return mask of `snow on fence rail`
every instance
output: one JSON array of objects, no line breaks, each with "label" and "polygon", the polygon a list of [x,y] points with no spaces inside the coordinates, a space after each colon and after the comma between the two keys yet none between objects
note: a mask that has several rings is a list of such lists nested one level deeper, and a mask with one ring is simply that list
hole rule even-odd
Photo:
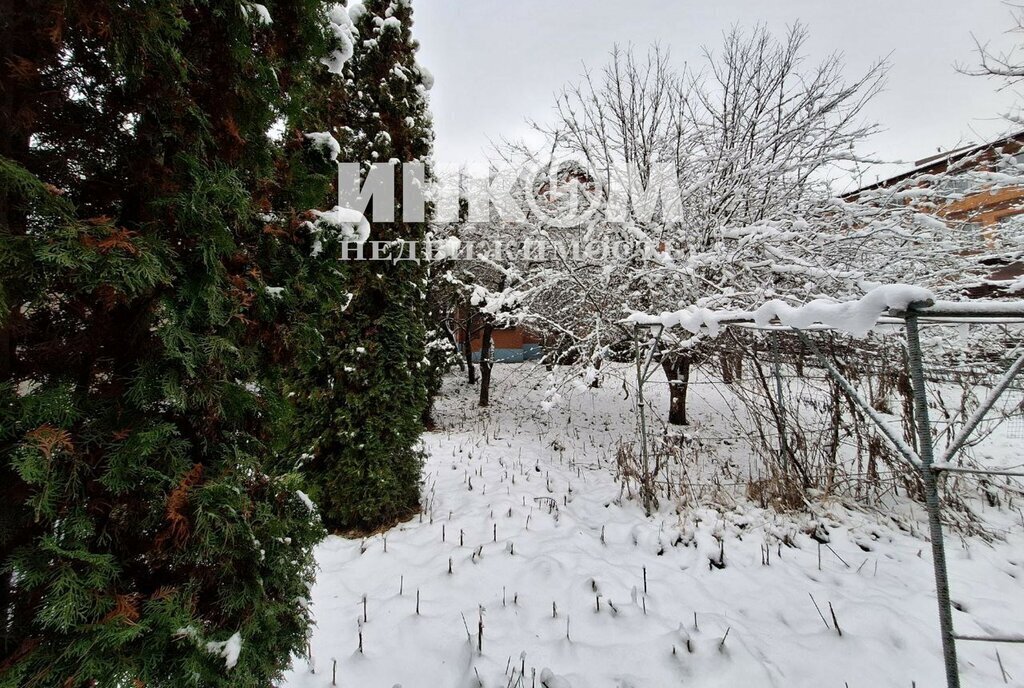
[{"label": "snow on fence rail", "polygon": [[920,320],[942,322],[967,320],[1006,321],[1024,320],[1024,300],[1010,301],[976,301],[958,302],[937,300],[932,292],[924,288],[911,285],[895,284],[875,287],[856,301],[832,301],[821,299],[795,306],[778,299],[771,300],[753,310],[710,309],[692,306],[676,311],[656,315],[634,312],[624,320],[628,323],[644,326],[680,327],[695,334],[705,330],[712,335],[717,335],[725,325],[749,323],[761,328],[783,327],[790,329],[831,329],[862,338],[879,324],[895,324],[903,322],[910,308]]}]

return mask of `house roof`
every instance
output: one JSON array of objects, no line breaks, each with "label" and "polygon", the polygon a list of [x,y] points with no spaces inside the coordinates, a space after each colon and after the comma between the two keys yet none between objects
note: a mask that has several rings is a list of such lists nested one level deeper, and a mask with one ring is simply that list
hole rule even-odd
[{"label": "house roof", "polygon": [[1020,130],[996,140],[980,144],[973,144],[927,157],[915,162],[915,167],[907,171],[873,183],[843,194],[841,198],[848,199],[866,191],[887,187],[917,175],[940,171],[954,163],[986,150],[996,148],[1012,142],[1024,145],[1024,130]]}]

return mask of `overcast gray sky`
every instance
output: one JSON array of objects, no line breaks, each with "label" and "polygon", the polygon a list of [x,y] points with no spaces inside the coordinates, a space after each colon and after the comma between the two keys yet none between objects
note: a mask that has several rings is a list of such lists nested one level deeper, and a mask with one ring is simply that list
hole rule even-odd
[{"label": "overcast gray sky", "polygon": [[996,81],[959,74],[954,65],[977,63],[973,35],[1004,49],[1023,37],[1007,34],[1013,23],[1009,8],[999,0],[861,0],[854,2],[815,0],[417,0],[414,32],[422,45],[419,59],[436,76],[431,98],[436,134],[435,156],[443,163],[480,160],[491,139],[524,133],[524,117],[549,122],[554,92],[580,75],[583,64],[601,66],[613,44],[645,46],[656,41],[671,48],[675,62],[697,61],[701,45],[719,46],[723,32],[733,25],[750,27],[762,22],[779,35],[797,19],[809,27],[808,58],[817,60],[836,50],[844,55],[850,78],[864,71],[875,59],[888,56],[891,64],[886,87],[873,103],[867,115],[885,128],[860,152],[877,154],[891,160],[912,161],[968,141],[980,140],[1004,132],[1008,125],[1000,118],[1019,96]]}]

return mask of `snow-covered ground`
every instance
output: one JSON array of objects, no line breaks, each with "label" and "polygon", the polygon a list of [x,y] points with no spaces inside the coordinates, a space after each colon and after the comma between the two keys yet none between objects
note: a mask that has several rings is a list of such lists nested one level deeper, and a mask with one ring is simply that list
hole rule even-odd
[{"label": "snow-covered ground", "polygon": [[[822,504],[815,515],[781,516],[737,500],[733,505],[676,510],[667,504],[650,519],[634,501],[622,500],[614,475],[614,446],[634,428],[630,401],[619,384],[567,393],[547,414],[539,409],[551,397],[541,367],[524,364],[496,366],[491,409],[477,410],[473,390],[459,380],[449,379],[438,413],[440,429],[427,435],[425,514],[386,532],[359,541],[332,536],[319,547],[320,573],[312,598],[317,627],[311,640],[312,662],[297,661],[285,684],[292,688],[392,688],[535,687],[565,688],[696,686],[701,688],[754,686],[863,688],[944,686],[929,543],[923,538],[923,512],[903,509],[897,521]],[[994,544],[951,536],[947,540],[957,630],[968,634],[1024,634],[1024,527],[1016,510],[990,511],[993,525],[1007,536]],[[1024,646],[959,643],[963,686],[1024,685]],[[696,392],[693,413],[698,423],[712,421],[716,405]],[[652,395],[664,397],[664,385],[653,385]]]}]

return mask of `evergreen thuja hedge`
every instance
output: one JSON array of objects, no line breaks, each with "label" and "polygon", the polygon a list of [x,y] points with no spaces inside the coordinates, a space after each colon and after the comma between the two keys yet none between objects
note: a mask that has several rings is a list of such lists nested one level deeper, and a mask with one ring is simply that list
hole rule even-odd
[{"label": "evergreen thuja hedge", "polygon": [[[419,443],[431,390],[436,388],[436,362],[427,355],[426,264],[406,261],[346,261],[337,268],[345,274],[346,307],[325,312],[319,328],[324,347],[293,388],[301,407],[300,419],[307,444],[297,450],[306,456],[304,473],[329,529],[367,531],[390,525],[417,512],[419,508],[423,454]],[[332,101],[335,129],[345,160],[426,162],[433,138],[426,96],[431,76],[415,62],[416,44],[411,35],[412,7],[408,0],[367,0],[354,20],[360,46],[344,70],[352,85]],[[402,223],[402,206],[398,204],[395,223],[372,222],[371,241],[407,240],[420,242],[425,236],[425,223]],[[396,199],[402,199],[401,173],[396,174]]]},{"label": "evergreen thuja hedge", "polygon": [[0,41],[12,57],[1,66],[5,97],[0,118],[9,128],[0,144],[0,513],[3,527],[0,542],[0,686],[267,686],[303,651],[311,620],[304,602],[315,571],[311,548],[324,531],[279,436],[290,406],[278,390],[300,353],[299,318],[283,311],[272,289],[309,256],[307,234],[267,231],[267,213],[294,216],[299,210],[270,207],[294,184],[324,184],[323,178],[292,176],[283,153],[265,136],[273,121],[294,101],[288,96],[322,70],[317,57],[330,46],[322,2],[269,3],[275,23],[266,26],[237,2],[29,2],[13,7],[0,24]]}]

